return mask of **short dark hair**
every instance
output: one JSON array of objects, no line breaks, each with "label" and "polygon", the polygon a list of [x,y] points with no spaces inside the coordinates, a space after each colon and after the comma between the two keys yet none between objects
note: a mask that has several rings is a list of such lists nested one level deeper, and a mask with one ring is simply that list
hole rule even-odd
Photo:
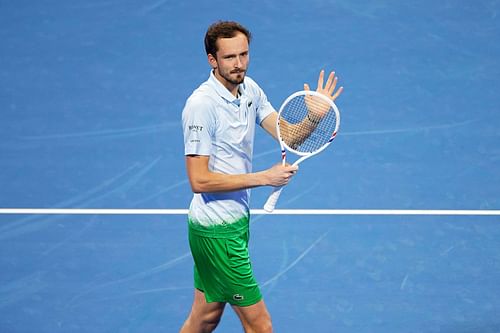
[{"label": "short dark hair", "polygon": [[247,38],[249,44],[252,37],[250,31],[237,22],[231,21],[218,21],[210,25],[206,33],[204,41],[206,53],[215,56],[217,51],[218,51],[216,42],[220,38],[230,38],[235,37],[238,32],[243,33]]}]

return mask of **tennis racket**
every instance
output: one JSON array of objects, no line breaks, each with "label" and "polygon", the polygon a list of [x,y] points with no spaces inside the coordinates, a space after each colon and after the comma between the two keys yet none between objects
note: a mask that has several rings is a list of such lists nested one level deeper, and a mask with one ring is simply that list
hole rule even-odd
[{"label": "tennis racket", "polygon": [[[286,151],[296,154],[300,158],[292,164],[297,165],[309,158],[318,154],[329,146],[336,136],[340,125],[340,114],[338,108],[331,99],[324,95],[315,91],[306,90],[299,91],[291,95],[284,101],[279,110],[276,125],[277,134],[280,143],[282,159],[282,164],[285,165],[286,161]],[[275,207],[283,188],[282,187],[275,187],[264,205],[265,212],[272,212]]]}]

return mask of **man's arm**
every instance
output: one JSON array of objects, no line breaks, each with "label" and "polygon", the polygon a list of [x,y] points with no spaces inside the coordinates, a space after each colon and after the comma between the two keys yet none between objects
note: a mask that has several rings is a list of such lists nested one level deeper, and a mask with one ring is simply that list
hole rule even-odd
[{"label": "man's arm", "polygon": [[[301,143],[308,138],[311,132],[316,128],[324,114],[325,111],[328,111],[329,107],[328,103],[314,102],[310,99],[307,100],[309,112],[307,116],[300,123],[294,124],[288,124],[285,120],[281,119],[280,133],[287,144],[291,147]],[[324,81],[324,69],[319,74],[316,92],[320,93],[333,101],[335,101],[343,91],[343,86],[336,90],[338,78],[335,76],[335,72],[330,73],[325,84]],[[261,126],[272,136],[276,139],[278,139],[276,127],[276,123],[278,115],[275,111],[269,115],[261,122]],[[304,90],[309,91],[310,89],[309,84],[304,84]]]},{"label": "man's arm", "polygon": [[279,164],[272,167],[266,170],[254,173],[232,175],[213,172],[209,170],[209,156],[197,155],[186,155],[186,164],[187,172],[193,193],[214,192],[227,192],[251,188],[259,186],[281,186],[286,185],[298,169],[294,166],[283,166]]},{"label": "man's arm", "polygon": [[[294,124],[290,124],[283,119],[281,119],[280,132],[283,139],[290,147],[300,144],[306,140],[314,130],[319,123],[311,121],[309,117],[305,117],[300,123]],[[277,139],[276,120],[278,116],[277,113],[273,112],[262,121],[261,126],[272,136]]]},{"label": "man's arm", "polygon": [[261,127],[273,137],[278,141],[278,137],[276,129],[276,123],[278,115],[278,113],[277,112],[273,112],[267,116],[261,123]]}]

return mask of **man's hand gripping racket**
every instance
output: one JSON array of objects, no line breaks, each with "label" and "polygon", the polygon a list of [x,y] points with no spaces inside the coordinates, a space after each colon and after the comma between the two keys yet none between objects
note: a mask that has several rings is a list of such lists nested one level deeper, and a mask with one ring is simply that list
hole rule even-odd
[{"label": "man's hand gripping racket", "polygon": [[[299,156],[299,159],[292,164],[296,166],[308,158],[313,156],[324,150],[333,141],[337,134],[340,123],[340,114],[338,108],[334,103],[335,99],[339,96],[343,89],[342,87],[335,91],[337,80],[333,71],[329,76],[326,83],[324,85],[324,71],[321,71],[318,80],[318,87],[316,91],[311,91],[306,83],[303,90],[295,93],[291,95],[284,101],[279,110],[276,125],[276,132],[280,143],[282,158],[282,164],[286,165],[286,150]],[[281,186],[274,188],[264,206],[264,210],[268,212],[273,212],[283,187]]]}]

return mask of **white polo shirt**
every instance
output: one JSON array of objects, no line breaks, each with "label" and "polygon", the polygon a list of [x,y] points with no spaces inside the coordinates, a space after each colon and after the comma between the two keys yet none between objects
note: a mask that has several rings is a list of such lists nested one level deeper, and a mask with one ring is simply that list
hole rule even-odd
[{"label": "white polo shirt", "polygon": [[[252,159],[255,129],[255,125],[260,123],[270,114],[275,111],[262,90],[251,78],[245,77],[244,81],[239,87],[239,98],[234,97],[216,78],[212,71],[209,79],[199,86],[188,99],[182,113],[182,119],[185,149],[185,155],[201,155],[210,156],[209,163],[209,171],[226,174],[242,174],[252,172]],[[230,192],[216,193],[195,193],[191,202],[189,214],[190,223],[197,227],[218,229],[217,227],[239,222],[243,219],[248,220],[250,189]]]}]

